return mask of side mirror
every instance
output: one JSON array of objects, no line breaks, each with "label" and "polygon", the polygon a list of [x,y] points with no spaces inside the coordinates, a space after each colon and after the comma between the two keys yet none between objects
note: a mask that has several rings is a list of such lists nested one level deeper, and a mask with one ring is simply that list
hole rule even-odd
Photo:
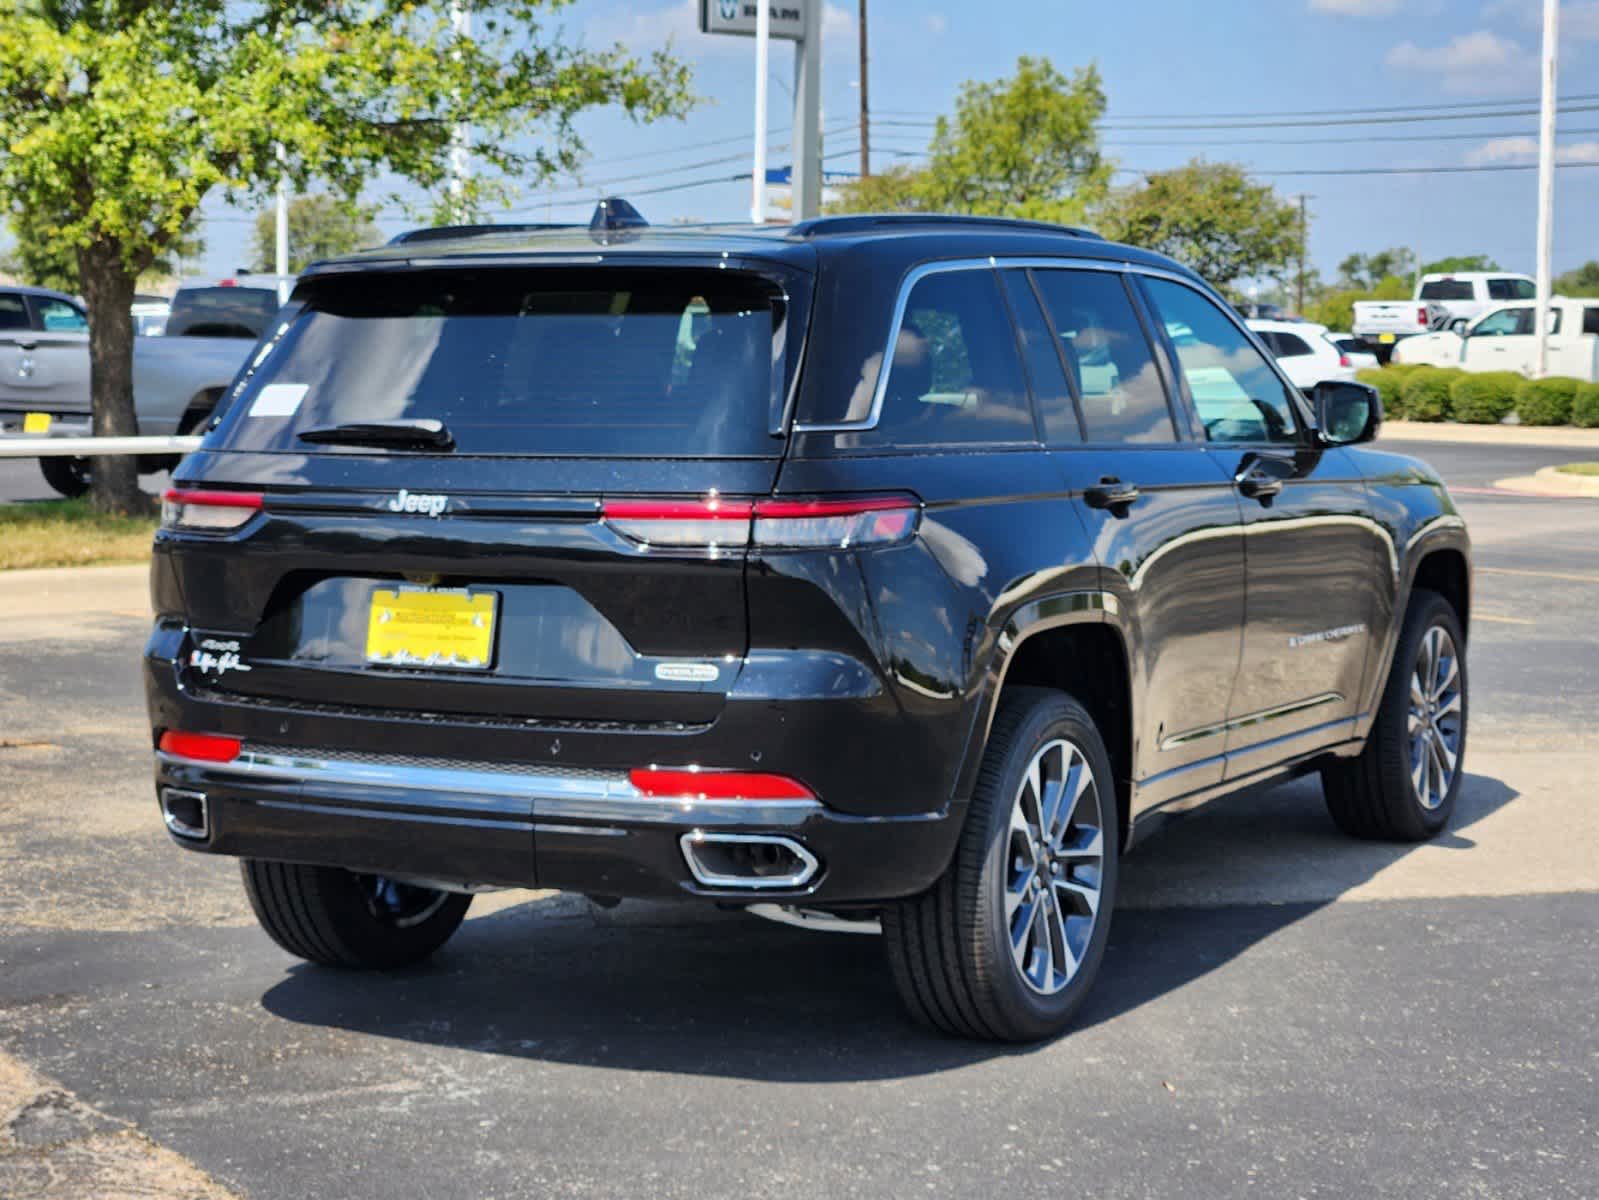
[{"label": "side mirror", "polygon": [[1339,446],[1369,442],[1375,439],[1382,424],[1383,412],[1380,395],[1374,387],[1359,383],[1339,381],[1325,381],[1315,385],[1312,391],[1312,400],[1317,416],[1319,441],[1328,446]]},{"label": "side mirror", "polygon": [[1468,322],[1466,318],[1457,318],[1449,324],[1448,329],[1453,332],[1462,337],[1467,336],[1467,328]]}]

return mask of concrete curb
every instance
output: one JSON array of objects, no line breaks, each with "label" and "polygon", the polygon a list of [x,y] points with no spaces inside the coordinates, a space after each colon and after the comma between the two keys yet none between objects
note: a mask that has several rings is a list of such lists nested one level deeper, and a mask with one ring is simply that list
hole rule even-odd
[{"label": "concrete curb", "polygon": [[1589,498],[1599,499],[1599,476],[1582,476],[1563,473],[1556,467],[1544,467],[1531,476],[1508,478],[1496,481],[1494,486],[1501,490],[1545,496]]},{"label": "concrete curb", "polygon": [[1541,427],[1506,425],[1472,425],[1453,423],[1433,423],[1392,420],[1384,423],[1379,439],[1449,442],[1467,444],[1536,447],[1590,451],[1599,457],[1599,429],[1567,427]]}]

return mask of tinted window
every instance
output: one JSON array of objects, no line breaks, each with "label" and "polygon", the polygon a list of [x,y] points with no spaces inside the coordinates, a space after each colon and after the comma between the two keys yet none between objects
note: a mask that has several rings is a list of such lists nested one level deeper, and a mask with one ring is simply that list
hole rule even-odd
[{"label": "tinted window", "polygon": [[1475,298],[1471,281],[1447,279],[1431,281],[1423,284],[1418,298],[1424,300],[1447,301],[1468,301]]},{"label": "tinted window", "polygon": [[1496,278],[1487,281],[1488,295],[1491,300],[1499,301],[1535,299],[1535,286],[1531,281],[1507,278]]},{"label": "tinted window", "polygon": [[[776,283],[730,270],[487,270],[386,274],[379,289],[370,278],[334,277],[306,291],[306,305],[231,406],[224,436],[228,445],[253,450],[306,450],[295,434],[315,426],[388,419],[438,419],[445,423],[461,454],[699,457],[775,454],[782,445],[769,431],[780,405],[786,358]],[[266,412],[251,415],[258,399]]]},{"label": "tinted window", "polygon": [[1053,443],[1082,441],[1081,428],[1061,358],[1026,271],[1012,270],[1003,273],[1004,284],[1022,343],[1024,360],[1048,441]]},{"label": "tinted window", "polygon": [[13,294],[0,294],[0,330],[28,330],[31,324],[26,305],[20,296]]},{"label": "tinted window", "polygon": [[194,336],[256,338],[264,332],[279,307],[277,290],[245,287],[182,288],[174,298],[166,330],[169,336]]},{"label": "tinted window", "polygon": [[87,332],[88,324],[85,314],[74,305],[58,299],[41,298],[35,301],[42,329],[51,332]]},{"label": "tinted window", "polygon": [[1279,358],[1309,355],[1313,353],[1312,348],[1301,338],[1291,333],[1275,331],[1265,331],[1258,334],[1275,356]]},{"label": "tinted window", "polygon": [[1034,275],[1054,323],[1065,361],[1078,386],[1087,438],[1092,442],[1169,442],[1177,440],[1169,408],[1148,341],[1118,274],[1096,271],[1040,270]]},{"label": "tinted window", "polygon": [[1585,334],[1599,334],[1599,307],[1584,307],[1583,326],[1581,331]]},{"label": "tinted window", "polygon": [[1176,352],[1180,367],[1209,439],[1214,442],[1291,442],[1298,438],[1291,393],[1255,347],[1217,305],[1191,288],[1164,280],[1148,279],[1144,283]]},{"label": "tinted window", "polygon": [[994,272],[983,269],[933,273],[916,282],[908,298],[889,371],[877,440],[903,444],[950,444],[1034,441],[1036,437],[1013,327]]}]

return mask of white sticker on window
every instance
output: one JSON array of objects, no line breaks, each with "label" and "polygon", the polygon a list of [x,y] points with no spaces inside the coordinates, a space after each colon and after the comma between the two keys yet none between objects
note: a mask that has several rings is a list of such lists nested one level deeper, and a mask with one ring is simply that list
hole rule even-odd
[{"label": "white sticker on window", "polygon": [[252,417],[288,417],[295,413],[309,389],[309,385],[278,383],[263,386],[250,407],[248,415]]}]

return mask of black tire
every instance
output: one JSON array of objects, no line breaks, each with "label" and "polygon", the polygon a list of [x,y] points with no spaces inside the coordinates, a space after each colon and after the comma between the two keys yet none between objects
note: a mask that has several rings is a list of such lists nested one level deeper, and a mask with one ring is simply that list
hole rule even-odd
[{"label": "black tire", "polygon": [[335,868],[244,859],[240,861],[245,890],[260,925],[279,946],[294,955],[320,965],[367,969],[397,968],[422,961],[444,944],[460,925],[471,902],[471,895],[435,891]]},{"label": "black tire", "polygon": [[[1363,752],[1356,758],[1338,761],[1322,770],[1323,794],[1332,819],[1345,834],[1362,839],[1413,842],[1425,840],[1442,832],[1451,818],[1464,774],[1469,694],[1464,638],[1455,609],[1441,594],[1418,588],[1412,596],[1374,724]],[[1430,807],[1424,803],[1412,778],[1410,722],[1412,678],[1430,630],[1441,629],[1455,646],[1459,689],[1458,750],[1452,780],[1438,803]]]},{"label": "black tire", "polygon": [[39,459],[40,470],[46,482],[59,494],[68,498],[79,498],[90,490],[92,479],[89,460],[85,457],[53,456]]},{"label": "black tire", "polygon": [[[1104,953],[1116,891],[1120,840],[1114,779],[1103,741],[1087,711],[1067,694],[1047,689],[1014,687],[1006,691],[993,726],[956,853],[944,876],[926,894],[886,906],[882,917],[884,940],[896,985],[911,1015],[920,1023],[952,1035],[985,1040],[1032,1041],[1056,1035],[1067,1027],[1089,992]],[[1011,818],[1033,757],[1057,741],[1069,742],[1092,775],[1093,798],[1083,793],[1084,809],[1069,811],[1062,827],[1078,828],[1075,817],[1091,808],[1098,819],[1102,855],[1094,872],[1100,891],[1075,970],[1060,989],[1046,995],[1027,983],[1011,949],[1005,894],[1021,861],[1015,857]],[[1067,865],[1063,882],[1088,878],[1085,868]]]}]

